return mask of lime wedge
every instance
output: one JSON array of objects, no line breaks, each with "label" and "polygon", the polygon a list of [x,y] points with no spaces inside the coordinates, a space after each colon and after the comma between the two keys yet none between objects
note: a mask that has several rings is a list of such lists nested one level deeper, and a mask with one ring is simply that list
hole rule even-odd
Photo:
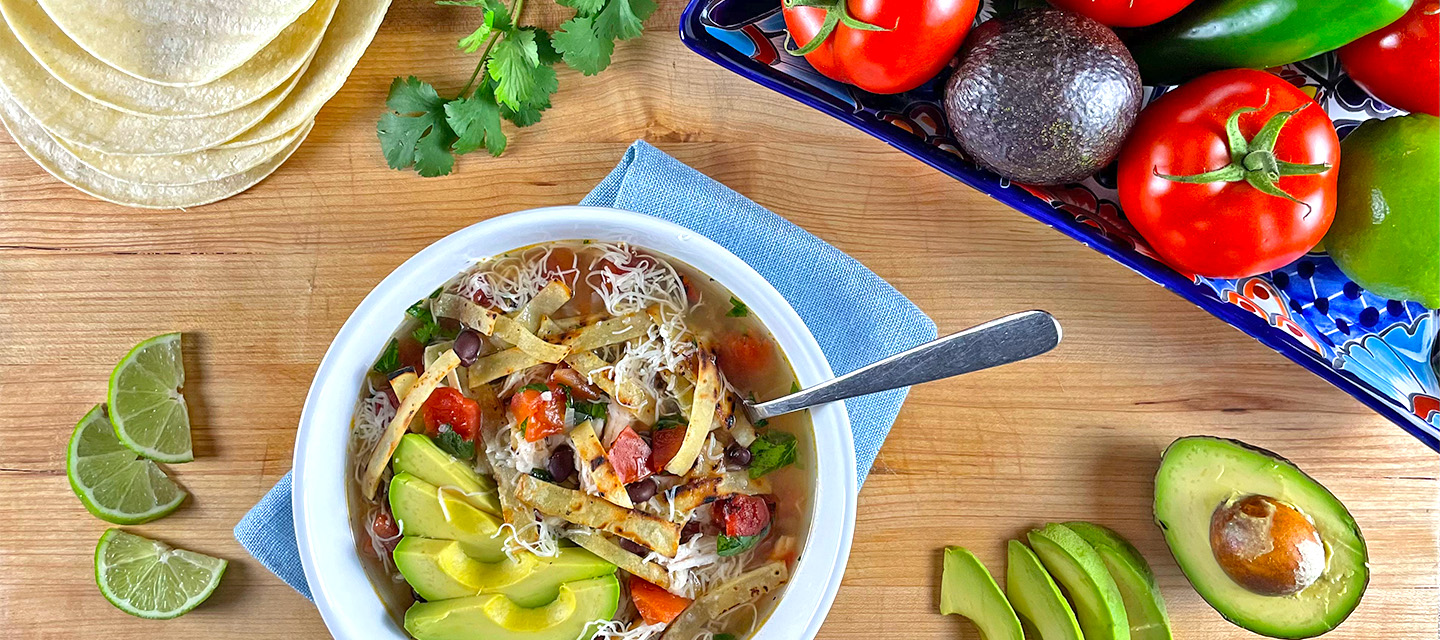
[{"label": "lime wedge", "polygon": [[154,462],[139,457],[119,442],[103,405],[97,405],[79,421],[69,441],[66,465],[70,485],[87,510],[100,519],[117,524],[137,524],[151,521],[172,513],[184,500],[186,493],[168,477]]},{"label": "lime wedge", "polygon": [[193,460],[188,412],[181,390],[185,381],[181,357],[181,333],[172,333],[151,338],[134,347],[116,366],[110,377],[107,403],[110,419],[120,443],[142,456],[165,463],[181,463]]},{"label": "lime wedge", "polygon": [[185,550],[174,549],[165,544],[115,529],[109,529],[101,536],[95,552],[95,574],[97,585],[104,596],[112,605],[134,616],[151,619],[171,619],[186,613],[205,601],[217,587],[228,565],[228,561]]}]

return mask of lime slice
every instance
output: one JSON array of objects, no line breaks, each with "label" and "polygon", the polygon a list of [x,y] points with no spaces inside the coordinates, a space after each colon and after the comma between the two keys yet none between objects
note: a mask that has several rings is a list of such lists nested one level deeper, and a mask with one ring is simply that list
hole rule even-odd
[{"label": "lime slice", "polygon": [[151,619],[171,619],[186,613],[205,601],[217,587],[228,565],[228,561],[193,552],[171,548],[167,545],[116,529],[108,529],[101,538],[95,551],[95,574],[97,585],[104,596],[112,605],[134,616]]},{"label": "lime slice", "polygon": [[100,519],[117,524],[137,524],[151,521],[172,513],[184,500],[186,493],[168,477],[154,462],[139,457],[119,442],[103,405],[97,405],[79,421],[70,439],[67,455],[67,474],[72,489],[88,511]]},{"label": "lime slice", "polygon": [[181,334],[173,333],[155,337],[140,343],[117,364],[110,378],[107,404],[111,421],[120,443],[142,456],[165,463],[181,463],[193,460],[188,412],[181,390],[185,381],[181,357]]}]

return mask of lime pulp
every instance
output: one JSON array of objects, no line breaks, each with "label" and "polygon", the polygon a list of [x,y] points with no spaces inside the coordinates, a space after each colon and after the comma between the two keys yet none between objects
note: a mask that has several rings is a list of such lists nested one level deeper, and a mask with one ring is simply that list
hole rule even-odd
[{"label": "lime pulp", "polygon": [[160,462],[179,463],[193,460],[193,455],[188,412],[182,392],[184,376],[181,354],[181,333],[171,333],[145,340],[130,351],[116,366],[110,377],[107,403],[110,419],[119,442],[140,455]]},{"label": "lime pulp", "polygon": [[228,565],[228,561],[185,550],[174,549],[163,543],[115,529],[109,529],[102,536],[95,551],[95,574],[97,585],[104,596],[112,605],[134,616],[151,619],[171,619],[186,613],[205,601],[217,587]]},{"label": "lime pulp", "polygon": [[100,519],[117,524],[137,524],[151,521],[172,513],[184,500],[187,493],[177,485],[152,461],[141,458],[118,441],[103,405],[97,405],[79,421],[70,439],[66,462],[67,475],[72,489],[88,511]]}]

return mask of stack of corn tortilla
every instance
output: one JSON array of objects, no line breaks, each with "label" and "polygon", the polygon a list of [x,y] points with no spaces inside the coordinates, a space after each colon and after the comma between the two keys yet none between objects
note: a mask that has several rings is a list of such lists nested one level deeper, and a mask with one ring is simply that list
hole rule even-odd
[{"label": "stack of corn tortilla", "polygon": [[0,0],[0,118],[23,150],[50,173],[78,189],[105,200],[136,207],[175,208],[205,204],[234,195],[258,183],[284,162],[306,137],[320,108],[340,87],[371,40],[388,7],[388,0]]}]

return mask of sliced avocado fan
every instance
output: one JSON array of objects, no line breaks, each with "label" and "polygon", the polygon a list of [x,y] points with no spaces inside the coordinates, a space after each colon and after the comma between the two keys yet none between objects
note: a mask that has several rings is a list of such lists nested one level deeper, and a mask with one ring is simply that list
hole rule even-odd
[{"label": "sliced avocado fan", "polygon": [[944,552],[940,601],[941,614],[957,614],[969,619],[977,626],[984,640],[1024,640],[1023,630],[1014,610],[986,568],[970,551],[960,547],[947,547]]}]

